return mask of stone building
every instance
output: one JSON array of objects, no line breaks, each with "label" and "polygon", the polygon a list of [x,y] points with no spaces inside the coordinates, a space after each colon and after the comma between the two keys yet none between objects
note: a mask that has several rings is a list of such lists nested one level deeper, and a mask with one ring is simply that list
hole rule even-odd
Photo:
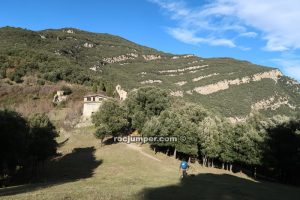
[{"label": "stone building", "polygon": [[102,103],[107,97],[103,95],[99,94],[91,94],[93,95],[88,95],[84,96],[83,116],[85,118],[90,118],[93,113],[98,111],[98,110]]},{"label": "stone building", "polygon": [[61,90],[57,91],[57,92],[53,98],[52,102],[57,105],[61,103],[62,102],[67,100],[67,95],[64,94],[64,91],[60,91]]},{"label": "stone building", "polygon": [[120,101],[121,100],[122,101],[126,99],[127,97],[127,92],[126,91],[122,89],[120,85],[117,85],[116,88],[116,92],[118,93]]}]

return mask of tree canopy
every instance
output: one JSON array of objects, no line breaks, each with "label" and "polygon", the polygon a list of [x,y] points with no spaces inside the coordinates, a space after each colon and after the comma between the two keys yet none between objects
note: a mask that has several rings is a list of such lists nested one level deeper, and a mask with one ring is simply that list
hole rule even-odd
[{"label": "tree canopy", "polygon": [[104,132],[106,132],[106,135],[111,135],[115,136],[129,132],[128,131],[130,122],[129,121],[127,112],[124,106],[120,104],[117,100],[111,99],[104,101],[97,112],[92,116],[92,120],[95,125],[99,129],[97,135],[100,137],[104,137],[100,135],[105,135]]},{"label": "tree canopy", "polygon": [[167,92],[164,90],[154,87],[143,87],[129,93],[127,98],[125,102],[126,105],[129,113],[129,115],[132,121],[132,127],[136,130],[141,131],[146,121],[150,120],[152,118],[151,117],[160,115],[161,112],[169,107],[170,107],[170,99]]},{"label": "tree canopy", "polygon": [[43,161],[56,154],[57,144],[55,138],[57,135],[55,128],[45,113],[37,113],[33,114],[27,119],[26,119],[16,112],[8,110],[0,110],[0,176],[10,176],[14,174],[18,168],[20,168],[35,165]]}]

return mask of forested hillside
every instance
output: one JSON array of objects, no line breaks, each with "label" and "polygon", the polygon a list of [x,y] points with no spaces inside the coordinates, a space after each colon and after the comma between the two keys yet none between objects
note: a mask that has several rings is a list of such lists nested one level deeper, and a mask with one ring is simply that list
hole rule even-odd
[{"label": "forested hillside", "polygon": [[5,27],[0,29],[0,63],[1,87],[7,85],[22,84],[28,75],[35,76],[38,84],[43,84],[47,81],[54,82],[62,80],[73,83],[96,87],[110,95],[114,95],[115,87],[118,83],[127,91],[143,86],[156,86],[167,90],[172,95],[185,100],[201,104],[208,109],[212,109],[232,119],[233,121],[242,120],[253,111],[258,111],[270,116],[276,114],[290,115],[299,109],[300,101],[299,95],[300,87],[297,81],[282,75],[277,69],[260,66],[245,61],[241,61],[230,58],[203,58],[192,55],[174,55],[162,52],[136,44],[122,38],[108,34],[92,33],[71,28],[67,28],[55,30],[32,31],[18,28]]}]

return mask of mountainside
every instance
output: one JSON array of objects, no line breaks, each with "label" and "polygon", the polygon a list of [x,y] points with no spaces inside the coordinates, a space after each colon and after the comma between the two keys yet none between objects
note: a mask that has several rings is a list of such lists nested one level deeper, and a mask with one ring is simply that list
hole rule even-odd
[{"label": "mountainside", "polygon": [[167,89],[173,96],[201,104],[236,120],[244,118],[252,111],[258,110],[268,115],[279,114],[289,115],[299,110],[300,102],[300,84],[289,77],[283,76],[281,72],[275,68],[270,68],[256,65],[246,61],[241,61],[229,58],[203,58],[192,55],[174,55],[162,52],[133,43],[120,37],[107,34],[99,34],[87,32],[71,28],[67,28],[55,30],[31,31],[18,28],[5,27],[0,29],[0,65],[1,87],[8,83],[13,84],[9,79],[15,82],[22,82],[22,77],[33,74],[37,76],[40,82],[44,80],[55,82],[61,80],[88,85],[97,85],[111,95],[116,85],[120,84],[126,91],[143,86],[151,85]]}]

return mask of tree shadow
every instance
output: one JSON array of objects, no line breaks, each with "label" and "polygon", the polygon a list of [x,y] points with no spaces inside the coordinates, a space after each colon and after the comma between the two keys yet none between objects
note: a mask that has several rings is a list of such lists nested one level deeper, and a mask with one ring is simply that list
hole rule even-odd
[{"label": "tree shadow", "polygon": [[287,200],[298,199],[300,195],[300,188],[290,187],[283,185],[271,183],[260,183],[249,180],[226,174],[219,175],[207,173],[208,174],[201,174],[193,176],[189,176],[181,180],[180,184],[156,188],[147,188],[138,194],[138,199],[149,200],[171,199],[174,200],[180,199],[181,200],[187,200],[191,199],[194,200],[198,199],[205,200],[266,200],[276,200],[276,199],[280,200],[284,199]]},{"label": "tree shadow", "polygon": [[[94,171],[97,167],[103,163],[103,160],[96,160],[94,153],[96,148],[92,147],[85,148],[76,148],[70,153],[63,156],[57,157],[47,162],[36,171],[34,175],[28,173],[24,173],[18,176],[14,181],[14,185],[19,184],[19,186],[10,187],[0,189],[0,196],[7,195],[12,195],[20,193],[33,191],[39,189],[63,183],[77,181],[75,180],[85,179],[93,176]],[[30,184],[20,185],[23,182],[28,183],[30,180]]]},{"label": "tree shadow", "polygon": [[110,137],[106,138],[103,142],[103,145],[110,145],[118,143],[118,142],[114,140],[114,137]]}]

